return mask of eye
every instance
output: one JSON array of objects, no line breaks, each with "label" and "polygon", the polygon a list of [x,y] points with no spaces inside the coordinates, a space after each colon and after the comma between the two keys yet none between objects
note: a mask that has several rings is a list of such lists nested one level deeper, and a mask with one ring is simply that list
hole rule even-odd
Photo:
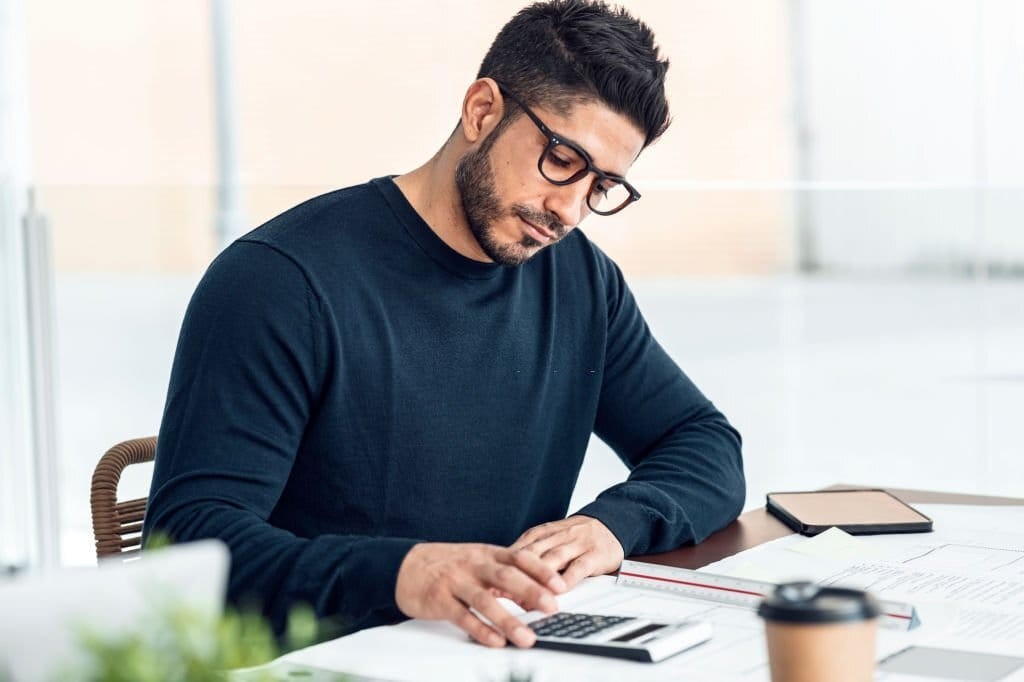
[{"label": "eye", "polygon": [[561,168],[567,168],[571,166],[571,161],[554,152],[550,152],[548,156],[551,161],[556,165]]}]

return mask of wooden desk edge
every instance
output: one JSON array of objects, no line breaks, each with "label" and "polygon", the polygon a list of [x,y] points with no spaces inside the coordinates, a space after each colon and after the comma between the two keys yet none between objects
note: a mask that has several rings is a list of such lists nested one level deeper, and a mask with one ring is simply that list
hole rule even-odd
[{"label": "wooden desk edge", "polygon": [[[692,569],[698,568],[758,545],[791,534],[791,530],[761,507],[744,513],[733,523],[712,535],[699,545],[687,546],[668,552],[658,554],[630,557],[635,560]],[[961,504],[1001,506],[1010,505],[1024,505],[1024,499],[882,487],[901,499],[911,504]],[[825,489],[840,489],[881,487],[836,484]]]}]

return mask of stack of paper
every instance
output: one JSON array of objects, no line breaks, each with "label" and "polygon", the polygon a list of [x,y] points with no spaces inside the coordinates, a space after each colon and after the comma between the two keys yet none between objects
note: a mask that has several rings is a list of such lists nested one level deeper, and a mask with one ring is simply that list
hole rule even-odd
[{"label": "stack of paper", "polygon": [[[1024,651],[1024,533],[992,530],[998,528],[1024,528],[1024,507],[916,506],[935,520],[935,533],[853,537],[834,529],[814,538],[789,536],[742,553],[701,570],[769,582],[802,579],[861,587],[885,599],[905,601],[916,606],[923,625],[909,632],[879,631],[877,652],[879,660],[912,644],[1016,655]],[[448,623],[412,621],[396,626],[372,629],[288,655],[289,661],[386,680],[465,680],[475,682],[510,679],[511,674],[530,674],[532,682],[575,680],[628,680],[632,682],[692,679],[713,682],[769,682],[762,624],[751,609],[616,585],[612,577],[591,578],[559,600],[560,609],[603,614],[711,621],[716,633],[710,642],[655,665],[541,650],[488,649],[473,643],[459,630]],[[939,679],[880,672],[878,681]]]}]

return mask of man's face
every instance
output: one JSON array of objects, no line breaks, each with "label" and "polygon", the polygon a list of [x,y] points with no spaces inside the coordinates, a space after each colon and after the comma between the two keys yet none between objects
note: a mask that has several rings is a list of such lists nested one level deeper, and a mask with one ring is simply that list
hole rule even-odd
[{"label": "man's face", "polygon": [[[507,266],[520,265],[544,248],[557,242],[589,214],[587,199],[595,178],[592,173],[573,184],[562,186],[551,184],[539,172],[538,161],[547,144],[547,138],[524,113],[497,137],[492,133],[461,157],[456,170],[456,182],[470,230],[486,255],[495,262]],[[566,117],[541,107],[532,108],[538,117],[559,136],[573,141],[589,153],[595,166],[607,172],[623,176],[642,149],[645,136],[626,118],[595,101],[576,105]],[[516,106],[506,98],[505,106]]]}]

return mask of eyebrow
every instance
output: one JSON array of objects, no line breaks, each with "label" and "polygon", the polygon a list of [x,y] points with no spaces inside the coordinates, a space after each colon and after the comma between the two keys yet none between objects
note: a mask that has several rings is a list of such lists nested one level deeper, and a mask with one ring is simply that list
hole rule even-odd
[{"label": "eyebrow", "polygon": [[[594,161],[594,157],[582,144],[571,138],[555,131],[546,123],[516,95],[510,92],[503,86],[499,84],[499,90],[503,95],[508,97],[514,101],[525,114],[537,125],[547,130],[548,133],[563,142],[568,143],[573,146],[584,152],[593,167],[609,177],[625,180],[625,173],[620,173],[607,170],[598,166]],[[639,155],[639,151],[633,160],[634,162]],[[540,130],[541,134],[545,131]]]},{"label": "eyebrow", "polygon": [[555,131],[546,124],[545,125],[551,133],[553,135],[563,142],[569,143],[581,150],[584,151],[594,167],[601,171],[606,175],[615,178],[625,179],[625,173],[613,172],[600,167],[594,160],[594,156],[587,150],[585,146],[575,140]]}]

